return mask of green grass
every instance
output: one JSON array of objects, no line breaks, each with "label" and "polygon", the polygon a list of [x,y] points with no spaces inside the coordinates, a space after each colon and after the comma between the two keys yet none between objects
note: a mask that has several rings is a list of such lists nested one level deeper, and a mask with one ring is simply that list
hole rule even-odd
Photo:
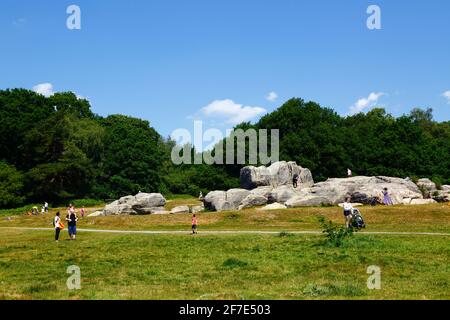
[{"label": "green grass", "polygon": [[[450,252],[449,239],[445,237],[408,237],[355,235],[340,248],[326,247],[319,244],[322,237],[318,236],[291,235],[287,237],[263,235],[232,235],[210,236],[170,235],[124,235],[80,233],[77,241],[62,240],[58,243],[52,241],[52,232],[28,232],[13,230],[2,230],[0,237],[0,298],[7,299],[448,299],[450,292]],[[366,286],[367,277],[366,270],[369,265],[378,265],[382,271],[382,290],[369,290]],[[66,285],[67,276],[66,270],[69,265],[78,265],[81,270],[81,290],[67,290]],[[67,239],[65,231],[62,236]]]},{"label": "green grass", "polygon": [[[450,236],[374,235],[356,234],[345,240],[339,248],[326,244],[324,235],[297,235],[291,231],[310,230],[321,230],[317,219],[320,215],[336,223],[343,224],[342,208],[324,208],[304,208],[263,212],[255,209],[218,213],[203,213],[198,215],[200,225],[199,234],[195,236],[189,235],[191,214],[84,218],[79,221],[79,228],[138,230],[185,230],[186,234],[169,235],[113,234],[79,232],[78,241],[69,241],[66,229],[62,234],[63,240],[55,244],[52,231],[25,231],[3,227],[52,227],[50,222],[56,209],[44,216],[28,216],[20,215],[0,218],[0,299],[450,299]],[[365,207],[361,209],[368,225],[367,231],[405,231],[450,233],[450,206],[443,204],[422,206]],[[380,266],[382,273],[382,290],[367,290],[367,268],[372,265]],[[66,268],[75,264],[81,268],[82,290],[68,290]],[[272,235],[242,234],[201,235],[203,230],[270,230],[278,232]],[[190,198],[169,200],[167,207],[198,204],[197,200]],[[89,213],[99,208],[89,208]]]}]

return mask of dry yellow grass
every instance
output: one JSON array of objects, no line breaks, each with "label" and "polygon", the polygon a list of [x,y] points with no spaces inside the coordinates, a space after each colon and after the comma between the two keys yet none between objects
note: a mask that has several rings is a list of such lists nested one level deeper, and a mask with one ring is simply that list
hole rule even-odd
[{"label": "dry yellow grass", "polygon": [[[342,209],[338,207],[311,207],[269,211],[264,211],[254,208],[241,211],[218,212],[206,212],[198,214],[200,230],[265,230],[284,231],[318,230],[317,216],[324,216],[336,223],[343,223]],[[367,225],[367,231],[397,231],[420,232],[450,232],[450,206],[446,204],[435,204],[419,206],[378,206],[374,207],[366,206],[360,208]],[[101,217],[81,219],[78,225],[82,228],[92,228],[138,230],[185,230],[190,228],[191,214],[178,214],[176,215],[117,216]],[[53,209],[49,214],[41,216],[14,216],[8,221],[5,216],[1,218],[0,227],[14,226],[31,227],[50,227],[52,218],[57,209]],[[199,205],[199,201],[195,199],[178,199],[169,201],[166,206],[167,210],[180,205]],[[88,214],[101,208],[88,208]],[[64,215],[65,209],[60,208],[60,212]]]}]

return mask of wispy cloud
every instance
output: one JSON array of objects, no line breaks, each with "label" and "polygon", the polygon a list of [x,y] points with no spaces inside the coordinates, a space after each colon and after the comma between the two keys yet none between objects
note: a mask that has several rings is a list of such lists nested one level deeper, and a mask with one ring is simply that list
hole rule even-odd
[{"label": "wispy cloud", "polygon": [[375,106],[380,98],[386,94],[383,93],[379,93],[371,92],[368,97],[360,99],[356,102],[350,107],[349,114],[352,115],[359,113],[368,108],[371,108]]},{"label": "wispy cloud", "polygon": [[18,18],[14,20],[13,20],[12,24],[14,25],[12,26],[19,27],[25,25],[27,21],[25,18]]},{"label": "wispy cloud", "polygon": [[50,83],[42,83],[34,86],[32,90],[37,93],[46,96],[44,97],[49,97],[53,95],[54,93],[53,89],[53,85]]},{"label": "wispy cloud", "polygon": [[278,96],[278,94],[276,92],[272,91],[271,92],[267,94],[265,98],[267,98],[265,99],[271,102],[275,102],[277,100]]},{"label": "wispy cloud", "polygon": [[201,109],[201,113],[206,116],[212,118],[219,118],[224,120],[228,124],[235,125],[244,122],[249,121],[262,114],[266,112],[266,109],[260,107],[252,106],[245,106],[241,104],[236,103],[230,99],[226,99],[224,100],[216,100],[212,102],[208,105]]},{"label": "wispy cloud", "polygon": [[443,97],[447,99],[448,104],[450,104],[450,90],[447,91],[442,94]]}]

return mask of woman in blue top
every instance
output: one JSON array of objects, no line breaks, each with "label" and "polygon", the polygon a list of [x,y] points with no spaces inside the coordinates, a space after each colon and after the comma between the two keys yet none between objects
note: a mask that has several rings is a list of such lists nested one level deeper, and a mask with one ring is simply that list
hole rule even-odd
[{"label": "woman in blue top", "polygon": [[385,187],[382,193],[383,193],[384,200],[383,198],[383,203],[386,205],[393,205],[392,199],[391,198],[388,192],[388,189],[386,188]]}]

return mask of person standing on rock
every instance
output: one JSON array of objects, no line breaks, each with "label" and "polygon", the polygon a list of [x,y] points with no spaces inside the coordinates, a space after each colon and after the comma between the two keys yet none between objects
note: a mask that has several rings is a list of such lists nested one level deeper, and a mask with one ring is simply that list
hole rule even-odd
[{"label": "person standing on rock", "polygon": [[345,224],[347,228],[350,228],[351,224],[352,217],[352,213],[353,207],[351,203],[350,202],[350,198],[346,198],[346,199],[343,205],[345,221]]},{"label": "person standing on rock", "polygon": [[294,174],[293,179],[293,188],[297,188],[298,186],[299,175],[298,174]]},{"label": "person standing on rock", "polygon": [[197,234],[198,221],[196,216],[197,215],[193,214],[192,221],[192,234]]},{"label": "person standing on rock", "polygon": [[388,188],[384,188],[382,194],[383,192],[383,202],[384,204],[390,206],[388,205],[393,205],[393,203],[388,191]]},{"label": "person standing on rock", "polygon": [[352,177],[352,170],[348,168],[347,171],[347,175],[348,177]]}]

